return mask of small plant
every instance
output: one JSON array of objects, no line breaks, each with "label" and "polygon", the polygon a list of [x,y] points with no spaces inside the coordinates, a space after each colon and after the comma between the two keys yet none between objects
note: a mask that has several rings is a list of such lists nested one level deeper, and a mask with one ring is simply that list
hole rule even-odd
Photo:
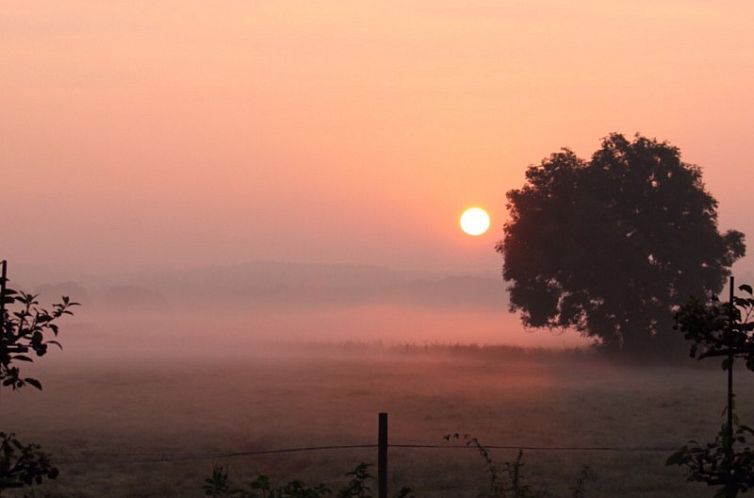
[{"label": "small plant", "polygon": [[346,487],[338,492],[338,498],[371,498],[372,496],[368,481],[374,478],[373,476],[368,473],[369,464],[363,463],[358,464],[354,470],[346,474],[347,476],[351,478]]},{"label": "small plant", "polygon": [[585,488],[587,482],[595,480],[595,477],[589,467],[585,465],[583,466],[574,486],[569,489],[572,491],[571,498],[586,498]]},{"label": "small plant", "polygon": [[444,436],[445,441],[456,440],[462,440],[467,446],[475,448],[484,462],[485,468],[489,475],[490,487],[490,498],[504,498],[508,497],[519,498],[534,498],[542,495],[534,492],[530,485],[524,484],[524,478],[522,473],[523,463],[523,451],[519,450],[516,460],[512,462],[504,462],[503,467],[503,476],[501,479],[501,473],[497,466],[491,458],[488,448],[483,445],[477,438],[467,434],[462,435],[455,433]]},{"label": "small plant", "polygon": [[[215,498],[235,497],[244,498],[320,498],[333,494],[332,488],[322,483],[311,486],[307,486],[303,481],[293,480],[282,486],[274,487],[267,475],[260,475],[252,481],[241,487],[234,487],[229,477],[229,472],[227,468],[220,466],[215,466],[210,477],[205,480],[202,488],[207,496]],[[345,475],[350,478],[348,483],[334,494],[339,498],[373,498],[370,483],[374,478],[368,471],[370,465],[361,462],[350,472]],[[414,498],[410,488],[402,487],[395,498]]]},{"label": "small plant", "polygon": [[205,480],[202,488],[205,492],[205,495],[215,498],[225,496],[231,491],[229,480],[229,470],[221,466],[215,466],[213,468],[211,476]]},{"label": "small plant", "polygon": [[[317,484],[309,487],[299,480],[293,480],[275,491],[277,493],[273,495],[276,498],[319,498],[331,494],[330,488],[323,484]],[[247,498],[256,498],[256,495],[252,495]]]},{"label": "small plant", "polygon": [[41,484],[44,478],[55,479],[58,474],[58,469],[51,463],[48,455],[42,451],[38,444],[23,444],[16,439],[14,434],[7,434],[0,431],[0,490],[34,485]]},{"label": "small plant", "polygon": [[[489,498],[545,498],[552,495],[546,490],[536,490],[530,485],[525,483],[525,478],[523,472],[523,450],[519,449],[516,460],[503,462],[502,473],[492,459],[488,448],[481,443],[479,439],[468,434],[453,433],[444,436],[445,441],[458,440],[464,441],[465,445],[476,449],[483,460],[490,479]],[[594,478],[589,467],[583,466],[575,485],[571,489],[573,498],[584,498],[586,483]]]},{"label": "small plant", "polygon": [[248,488],[253,492],[257,492],[260,498],[266,498],[271,496],[271,484],[270,480],[267,476],[261,475],[255,479],[248,484]]},{"label": "small plant", "polygon": [[[754,488],[754,452],[748,445],[734,452],[730,472],[727,462],[727,425],[723,424],[714,441],[703,445],[695,441],[691,441],[668,458],[667,465],[677,465],[687,468],[687,480],[697,482],[703,482],[710,486],[722,486],[714,496],[721,498],[736,495]],[[744,446],[748,443],[747,438],[754,436],[754,429],[744,425],[736,425],[733,441]],[[735,479],[730,484],[729,475],[733,475]]]}]

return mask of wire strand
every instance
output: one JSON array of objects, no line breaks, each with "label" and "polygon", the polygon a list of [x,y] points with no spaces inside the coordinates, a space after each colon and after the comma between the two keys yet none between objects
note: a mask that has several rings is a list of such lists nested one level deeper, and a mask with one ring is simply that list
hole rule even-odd
[{"label": "wire strand", "polygon": [[[209,460],[215,459],[219,460],[231,458],[320,451],[359,449],[372,449],[377,448],[378,444],[351,444],[347,445],[333,445],[245,451],[186,455],[167,455],[149,456],[141,458],[117,458],[109,459],[105,458],[68,460],[63,459],[58,463],[66,465],[109,463],[123,464],[162,463]],[[674,451],[678,448],[654,447],[650,446],[642,447],[592,446],[579,447],[573,446],[538,446],[516,445],[482,445],[487,449],[538,451],[602,452],[669,452]],[[461,445],[423,444],[389,444],[388,448],[414,449],[475,450],[475,446]]]}]

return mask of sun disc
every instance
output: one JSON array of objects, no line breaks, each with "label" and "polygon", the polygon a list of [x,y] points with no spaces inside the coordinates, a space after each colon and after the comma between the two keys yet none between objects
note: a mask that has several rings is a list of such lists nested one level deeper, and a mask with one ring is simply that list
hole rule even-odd
[{"label": "sun disc", "polygon": [[473,207],[464,211],[460,218],[460,225],[463,232],[469,235],[476,236],[484,234],[490,228],[490,218],[488,214],[484,209],[477,207]]}]

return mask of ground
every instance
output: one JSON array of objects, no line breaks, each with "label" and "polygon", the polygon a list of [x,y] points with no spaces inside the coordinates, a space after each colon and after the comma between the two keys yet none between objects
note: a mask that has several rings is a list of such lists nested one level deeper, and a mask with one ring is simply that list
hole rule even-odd
[{"label": "ground", "polygon": [[[377,412],[389,412],[391,443],[445,444],[442,436],[451,432],[470,433],[486,444],[518,446],[596,446],[676,448],[692,438],[708,440],[719,427],[726,379],[721,369],[608,364],[590,355],[458,348],[365,348],[325,347],[230,358],[70,359],[60,355],[34,368],[46,388],[42,391],[4,392],[0,404],[0,428],[16,432],[20,439],[40,443],[60,465],[61,476],[38,489],[53,496],[180,497],[202,496],[201,485],[215,464],[230,465],[231,475],[240,480],[265,472],[278,481],[296,478],[337,484],[357,462],[376,462],[376,449],[360,449],[226,458],[218,455],[249,450],[376,442]],[[553,496],[567,496],[582,466],[589,465],[595,478],[587,487],[589,497],[709,497],[712,490],[700,485],[686,483],[681,469],[663,465],[669,451],[602,452],[526,450],[524,471],[533,486],[550,489]],[[409,484],[419,497],[476,497],[489,486],[482,459],[471,449],[390,449],[390,481],[394,489]],[[754,373],[738,373],[739,413],[744,422],[754,416]],[[492,450],[492,458],[499,463],[515,458],[515,451]],[[177,461],[152,461],[165,457],[179,457]]]}]

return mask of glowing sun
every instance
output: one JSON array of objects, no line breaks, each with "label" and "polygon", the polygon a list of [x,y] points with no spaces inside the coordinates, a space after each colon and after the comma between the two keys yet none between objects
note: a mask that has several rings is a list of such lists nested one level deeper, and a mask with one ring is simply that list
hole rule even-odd
[{"label": "glowing sun", "polygon": [[477,207],[473,207],[464,211],[460,218],[460,225],[462,230],[468,235],[477,236],[484,234],[490,228],[490,218],[488,214],[484,209]]}]

